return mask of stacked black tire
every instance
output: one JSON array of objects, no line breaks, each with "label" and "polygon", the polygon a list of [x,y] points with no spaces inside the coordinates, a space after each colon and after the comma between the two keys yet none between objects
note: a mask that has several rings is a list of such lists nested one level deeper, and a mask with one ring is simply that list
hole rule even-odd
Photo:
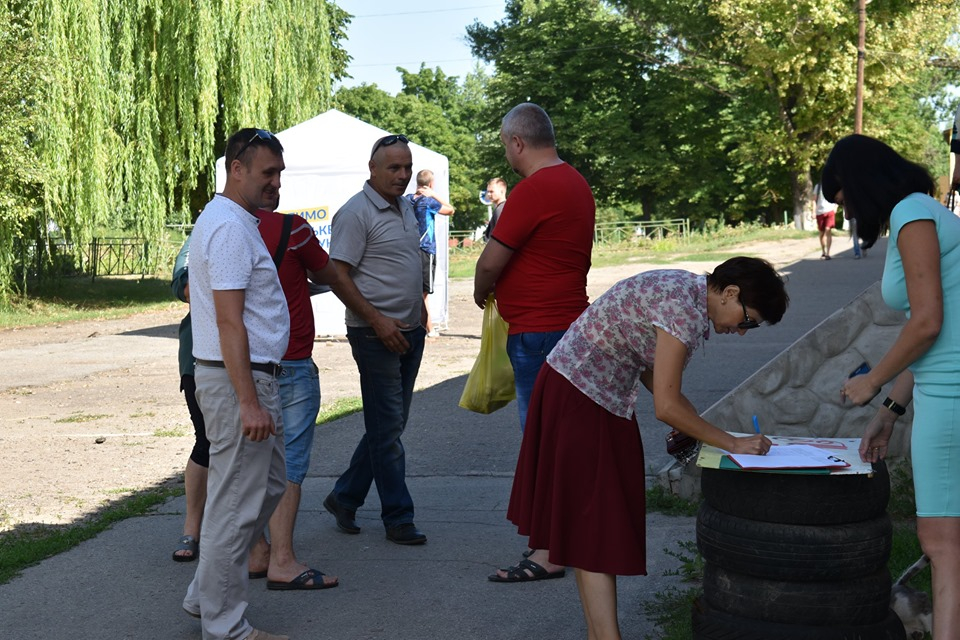
[{"label": "stacked black tire", "polygon": [[891,578],[887,568],[892,538],[892,526],[886,511],[890,488],[886,466],[879,462],[872,475],[814,475],[759,473],[702,469],[703,504],[697,518],[697,544],[705,562],[704,595],[693,607],[694,640],[905,640],[905,633],[898,617],[889,609]]}]

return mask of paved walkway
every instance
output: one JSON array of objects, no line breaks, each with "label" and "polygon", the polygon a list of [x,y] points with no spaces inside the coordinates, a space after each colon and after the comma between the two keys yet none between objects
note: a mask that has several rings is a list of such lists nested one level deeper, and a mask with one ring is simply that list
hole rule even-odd
[{"label": "paved walkway", "polygon": [[[485,578],[495,567],[517,562],[526,543],[504,518],[519,439],[515,405],[485,417],[455,408],[464,381],[462,376],[417,393],[405,441],[410,488],[417,505],[417,525],[430,536],[427,546],[401,547],[385,541],[376,496],[358,513],[363,532],[355,537],[339,533],[320,503],[347,461],[362,430],[361,415],[349,416],[318,430],[313,468],[305,483],[295,543],[302,560],[341,579],[340,588],[313,592],[270,592],[262,580],[251,582],[248,617],[258,627],[302,640],[311,639],[542,639],[562,640],[586,637],[572,570],[565,579],[515,585],[490,583]],[[0,637],[14,639],[199,639],[199,623],[180,611],[180,601],[196,565],[170,561],[171,542],[180,534],[184,499],[171,500],[152,515],[123,521],[94,539],[31,568],[0,589]],[[686,394],[703,411],[761,366],[880,277],[885,246],[882,240],[866,260],[854,261],[849,250],[838,253],[833,261],[818,261],[818,252],[786,268],[791,305],[781,325],[750,332],[749,337],[713,336],[694,358],[683,381]],[[681,562],[662,550],[682,551],[680,543],[694,540],[694,518],[648,515],[648,576],[619,578],[621,628],[625,638],[657,638],[659,633],[643,613],[643,605],[670,587],[685,588],[677,576],[664,575],[677,569]],[[649,476],[669,461],[663,442],[667,429],[653,419],[647,398],[641,398],[638,414],[646,450]]]}]

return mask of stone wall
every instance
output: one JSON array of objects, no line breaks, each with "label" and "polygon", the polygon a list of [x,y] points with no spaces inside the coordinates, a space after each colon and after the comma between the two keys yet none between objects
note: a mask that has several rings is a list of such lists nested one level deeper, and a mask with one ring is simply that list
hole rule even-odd
[{"label": "stone wall", "polygon": [[[815,327],[711,407],[702,416],[714,424],[750,424],[749,416],[757,415],[765,435],[859,438],[893,383],[887,384],[873,401],[863,408],[842,403],[839,392],[844,379],[862,362],[876,364],[894,342],[905,321],[905,314],[890,310],[883,302],[878,281],[841,309]],[[694,461],[683,467],[674,461],[659,472],[658,481],[677,495],[690,498],[699,494],[699,469]],[[904,458],[909,452],[909,439],[913,416],[912,404],[898,421],[890,445],[888,458]]]}]

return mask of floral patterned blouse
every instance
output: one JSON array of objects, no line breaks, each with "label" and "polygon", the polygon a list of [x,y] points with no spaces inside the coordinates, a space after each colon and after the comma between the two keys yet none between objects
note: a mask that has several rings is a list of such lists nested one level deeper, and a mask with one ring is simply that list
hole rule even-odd
[{"label": "floral patterned blouse", "polygon": [[632,418],[641,386],[640,373],[653,366],[656,344],[656,329],[660,328],[680,340],[687,348],[685,367],[703,339],[709,338],[706,276],[680,270],[652,270],[620,281],[593,302],[573,324],[548,356],[547,362],[578,389],[601,406],[614,414],[628,419]]}]

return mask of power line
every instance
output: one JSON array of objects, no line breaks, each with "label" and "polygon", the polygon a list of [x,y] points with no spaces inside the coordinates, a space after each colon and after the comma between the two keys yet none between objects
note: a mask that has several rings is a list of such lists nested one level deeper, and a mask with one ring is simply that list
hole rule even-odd
[{"label": "power line", "polygon": [[375,14],[355,15],[352,19],[389,17],[406,16],[424,14],[432,14],[479,9],[485,9],[499,7],[499,4],[490,4],[486,5],[482,5],[454,8],[415,11],[408,11],[393,13]]}]

